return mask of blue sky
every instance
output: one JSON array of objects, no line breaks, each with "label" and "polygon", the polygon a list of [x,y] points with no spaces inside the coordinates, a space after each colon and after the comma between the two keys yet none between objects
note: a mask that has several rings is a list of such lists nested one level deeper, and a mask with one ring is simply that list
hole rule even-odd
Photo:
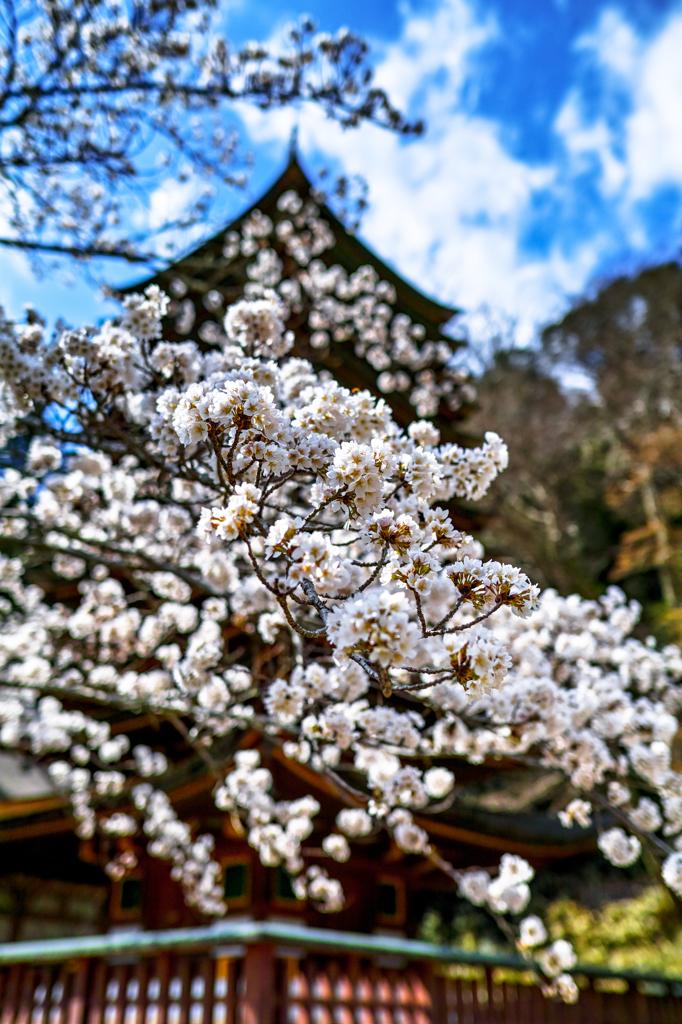
[{"label": "blue sky", "polygon": [[[473,328],[482,331],[488,319],[514,326],[521,341],[530,341],[537,326],[561,314],[571,300],[612,275],[678,255],[682,238],[682,0],[625,0],[618,4],[584,0],[437,0],[398,3],[387,0],[328,2],[316,0],[305,7],[323,29],[333,31],[344,25],[367,36],[372,45],[377,80],[403,108],[427,121],[427,134],[419,140],[403,141],[371,126],[345,133],[313,109],[262,114],[245,106],[234,112],[257,162],[246,192],[228,198],[233,213],[252,202],[282,168],[292,124],[298,122],[302,157],[314,168],[322,164],[368,179],[370,204],[360,233],[377,252],[429,293],[468,310]],[[57,281],[34,282],[20,256],[0,252],[0,299],[14,316],[26,300],[73,321],[105,312],[89,284],[64,289]],[[302,12],[296,5],[269,0],[224,2],[221,15],[231,40],[279,38],[285,23]],[[172,188],[153,197],[156,210],[182,200]],[[221,224],[206,224],[207,236]]]}]

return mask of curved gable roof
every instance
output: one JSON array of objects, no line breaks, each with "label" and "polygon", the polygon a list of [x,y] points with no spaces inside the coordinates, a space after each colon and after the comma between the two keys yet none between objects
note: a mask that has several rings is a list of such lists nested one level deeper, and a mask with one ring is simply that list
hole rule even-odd
[{"label": "curved gable roof", "polygon": [[[314,190],[300,163],[296,151],[292,149],[289,161],[284,171],[263,196],[211,237],[175,260],[171,267],[158,273],[153,279],[136,284],[135,289],[166,278],[182,269],[188,270],[196,284],[208,284],[213,288],[222,283],[221,268],[229,277],[230,262],[222,254],[225,233],[238,227],[256,210],[277,219],[277,200],[286,192],[293,189],[303,198],[310,197]],[[437,330],[461,311],[454,307],[444,305],[426,296],[394,271],[357,237],[349,232],[327,205],[320,205],[321,215],[328,224],[335,238],[335,245],[320,256],[327,266],[337,264],[343,267],[349,275],[362,266],[369,264],[373,266],[381,278],[393,285],[397,292],[396,310],[407,314],[411,318]],[[448,338],[449,343],[456,347],[458,343]]]},{"label": "curved gable roof", "polygon": [[[257,237],[258,247],[273,250],[282,264],[282,280],[304,280],[309,264],[302,262],[275,229],[290,216],[278,206],[283,194],[293,192],[306,204],[311,199],[317,220],[324,225],[325,244],[311,250],[315,260],[327,268],[340,267],[348,283],[359,270],[370,265],[379,280],[394,291],[387,320],[382,322],[374,313],[369,314],[370,328],[364,332],[350,305],[366,298],[361,285],[354,301],[347,297],[344,343],[337,345],[338,337],[319,348],[316,344],[309,314],[320,302],[302,289],[302,303],[287,324],[297,336],[292,354],[309,360],[317,371],[326,370],[344,387],[369,390],[389,403],[397,423],[404,428],[417,418],[433,417],[444,441],[457,440],[467,445],[457,426],[472,406],[460,372],[451,367],[451,354],[464,343],[442,334],[442,327],[460,311],[435,301],[406,281],[350,232],[328,207],[321,204],[292,147],[287,167],[266,193],[221,230],[147,280],[122,290],[126,293],[155,283],[174,297],[165,334],[171,340],[191,338],[218,340],[225,308],[242,299],[253,278],[256,249],[245,255],[242,230],[254,216],[265,215],[275,226],[268,237]],[[339,304],[332,284],[330,292],[321,300]]]}]

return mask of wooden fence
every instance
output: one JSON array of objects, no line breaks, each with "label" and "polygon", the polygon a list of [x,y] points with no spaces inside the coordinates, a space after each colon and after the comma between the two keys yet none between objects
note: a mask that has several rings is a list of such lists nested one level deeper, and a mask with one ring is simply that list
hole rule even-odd
[{"label": "wooden fence", "polygon": [[521,964],[512,957],[487,958],[392,937],[355,935],[268,922],[227,922],[216,928],[0,945],[0,1024],[579,1024],[682,1024],[682,984],[648,975],[622,974],[583,968],[574,973],[581,991],[579,1002],[571,1007],[545,999]]}]

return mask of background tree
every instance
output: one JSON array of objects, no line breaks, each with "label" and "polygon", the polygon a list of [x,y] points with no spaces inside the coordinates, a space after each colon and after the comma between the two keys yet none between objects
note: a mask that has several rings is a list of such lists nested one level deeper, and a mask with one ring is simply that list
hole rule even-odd
[{"label": "background tree", "polygon": [[618,524],[615,516],[599,497],[603,488],[603,461],[583,433],[586,415],[592,413],[588,402],[572,399],[562,388],[537,351],[509,348],[496,351],[490,365],[476,382],[479,406],[468,422],[475,431],[486,421],[503,424],[511,440],[510,465],[506,474],[495,482],[487,508],[487,520],[482,539],[489,550],[520,561],[541,585],[554,587],[564,594],[576,592],[591,598],[602,590],[601,580],[611,561],[614,537]]},{"label": "background tree", "polygon": [[[677,634],[682,583],[682,271],[673,262],[609,284],[593,300],[580,302],[560,322],[545,329],[540,349],[519,351],[508,345],[500,346],[479,380],[480,411],[471,423],[475,428],[484,422],[512,439],[510,470],[494,485],[495,503],[501,512],[490,520],[486,539],[491,548],[519,561],[544,585],[593,597],[611,581],[621,581],[628,593],[648,605],[647,622]],[[578,390],[569,386],[577,373],[584,385]]]},{"label": "background tree", "polygon": [[[0,241],[32,253],[59,253],[73,256],[104,255],[147,261],[158,258],[159,238],[172,227],[188,226],[207,215],[226,187],[242,181],[245,157],[238,158],[238,133],[228,127],[230,105],[243,100],[266,110],[306,101],[320,106],[345,128],[368,120],[401,133],[420,133],[421,124],[408,122],[373,83],[364,40],[344,29],[335,36],[315,33],[315,26],[306,17],[288,31],[283,48],[277,52],[253,42],[237,50],[215,31],[217,0],[4,0],[0,7],[0,182],[10,213],[11,236]],[[198,181],[193,201],[179,219],[159,226],[154,233],[130,233],[130,213],[159,181],[186,183]],[[165,250],[173,245],[166,235]]]}]

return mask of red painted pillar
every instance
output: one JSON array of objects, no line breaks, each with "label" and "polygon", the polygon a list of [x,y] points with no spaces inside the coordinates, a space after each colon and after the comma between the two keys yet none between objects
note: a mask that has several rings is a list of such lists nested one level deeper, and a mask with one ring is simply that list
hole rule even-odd
[{"label": "red painted pillar", "polygon": [[433,1024],[447,1024],[446,978],[436,971],[433,962],[427,962],[422,965],[420,973],[425,986],[430,996],[431,1004],[428,1016]]},{"label": "red painted pillar", "polygon": [[277,994],[275,990],[276,980],[274,951],[270,944],[254,944],[247,947],[243,971],[243,980],[244,988],[241,1007],[240,1024],[274,1024],[276,1000]]}]

